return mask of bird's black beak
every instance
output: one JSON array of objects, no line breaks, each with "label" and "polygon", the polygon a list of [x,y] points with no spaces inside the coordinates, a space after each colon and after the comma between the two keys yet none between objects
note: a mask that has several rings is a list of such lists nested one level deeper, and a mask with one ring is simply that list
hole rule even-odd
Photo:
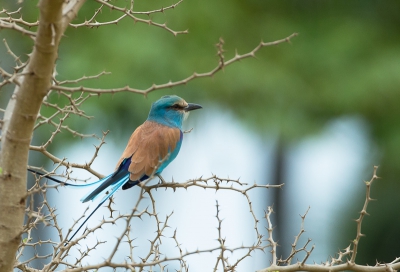
[{"label": "bird's black beak", "polygon": [[198,109],[200,109],[203,107],[200,105],[192,103],[188,103],[188,106],[183,109],[186,111],[186,112]]}]

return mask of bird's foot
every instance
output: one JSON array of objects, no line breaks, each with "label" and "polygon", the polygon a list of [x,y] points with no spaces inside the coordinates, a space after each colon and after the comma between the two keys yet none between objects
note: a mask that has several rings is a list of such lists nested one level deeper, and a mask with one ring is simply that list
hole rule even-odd
[{"label": "bird's foot", "polygon": [[159,178],[160,180],[158,184],[160,185],[164,184],[168,184],[167,183],[160,174],[156,174]]}]

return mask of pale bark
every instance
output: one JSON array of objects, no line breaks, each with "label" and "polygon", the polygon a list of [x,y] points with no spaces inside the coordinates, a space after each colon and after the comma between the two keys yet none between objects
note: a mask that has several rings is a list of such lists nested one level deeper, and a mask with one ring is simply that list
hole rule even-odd
[{"label": "pale bark", "polygon": [[2,148],[0,156],[0,165],[1,169],[0,180],[0,271],[12,271],[14,266],[16,252],[20,243],[25,210],[27,167],[29,147],[32,138],[34,125],[44,97],[50,89],[52,76],[54,69],[60,40],[68,25],[84,2],[83,0],[70,1],[66,3],[62,0],[41,0],[38,6],[40,12],[39,25],[35,40],[33,51],[30,57],[29,62],[16,82],[17,86],[6,110],[2,131]]}]

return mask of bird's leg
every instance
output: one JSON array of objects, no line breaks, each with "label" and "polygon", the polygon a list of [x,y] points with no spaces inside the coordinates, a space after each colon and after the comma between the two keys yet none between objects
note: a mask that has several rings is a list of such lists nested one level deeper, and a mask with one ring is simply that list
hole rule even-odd
[{"label": "bird's leg", "polygon": [[165,184],[168,182],[165,181],[161,175],[162,174],[156,174],[157,176],[157,178],[158,176],[161,182],[161,184]]}]

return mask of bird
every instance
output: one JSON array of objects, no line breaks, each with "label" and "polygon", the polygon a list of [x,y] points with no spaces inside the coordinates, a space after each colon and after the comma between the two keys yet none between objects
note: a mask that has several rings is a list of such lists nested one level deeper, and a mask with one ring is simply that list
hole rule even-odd
[{"label": "bird", "polygon": [[[188,116],[190,111],[201,109],[201,105],[192,103],[188,103],[180,97],[175,95],[165,95],[152,104],[147,120],[133,132],[121,157],[117,163],[114,172],[99,180],[89,184],[76,184],[63,182],[49,176],[45,177],[49,179],[66,186],[85,187],[100,184],[100,185],[80,200],[84,203],[93,200],[105,191],[107,192],[98,205],[68,240],[69,243],[82,227],[104,202],[112,196],[122,185],[122,190],[128,189],[157,175],[163,181],[161,173],[177,156],[180,150],[183,139],[182,123]],[[38,174],[42,174],[35,170],[27,169],[31,172]]]}]

